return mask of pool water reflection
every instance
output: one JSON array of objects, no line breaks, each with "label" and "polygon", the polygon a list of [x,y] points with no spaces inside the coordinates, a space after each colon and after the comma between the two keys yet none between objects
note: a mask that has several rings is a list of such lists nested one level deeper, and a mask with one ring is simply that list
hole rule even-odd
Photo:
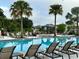
[{"label": "pool water reflection", "polygon": [[35,44],[41,44],[41,47],[40,48],[44,49],[48,47],[51,43],[56,41],[57,42],[61,42],[58,44],[63,46],[67,41],[74,41],[74,45],[78,44],[79,42],[79,37],[59,37],[53,38],[54,37],[50,38],[36,38],[32,39],[34,38],[30,39],[22,39],[14,40],[0,41],[0,48],[2,48],[12,46],[16,46],[15,52],[16,51],[23,51],[23,52],[28,50],[26,49],[28,49],[30,45]]}]

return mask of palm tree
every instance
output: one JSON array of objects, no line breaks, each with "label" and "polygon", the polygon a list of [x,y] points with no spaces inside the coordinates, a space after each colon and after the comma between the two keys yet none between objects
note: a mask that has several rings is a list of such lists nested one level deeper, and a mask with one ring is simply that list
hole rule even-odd
[{"label": "palm tree", "polygon": [[0,7],[0,21],[2,29],[4,26],[5,21],[6,17],[4,14],[4,12]]},{"label": "palm tree", "polygon": [[4,14],[4,12],[0,7],[0,25],[1,29],[0,27],[1,31],[1,35],[4,36],[4,34],[5,24],[4,26],[6,19],[5,21],[6,17]]},{"label": "palm tree", "polygon": [[32,9],[27,2],[20,0],[21,1],[17,1],[12,4],[10,9],[11,13],[11,16],[12,14],[13,18],[17,18],[21,19],[21,38],[23,35],[23,16],[24,16],[28,17],[32,15]]},{"label": "palm tree", "polygon": [[55,18],[54,24],[55,23],[54,36],[56,36],[57,29],[56,28],[56,20],[57,14],[62,15],[63,10],[62,9],[62,5],[54,4],[56,5],[51,5],[49,10],[49,14],[54,14]]},{"label": "palm tree", "polygon": [[66,25],[71,26],[73,25],[74,27],[74,19],[72,14],[68,12],[66,16],[65,17],[66,19],[70,19],[66,22]]},{"label": "palm tree", "polygon": [[0,7],[0,18],[5,18],[5,16],[3,12],[4,12]]},{"label": "palm tree", "polygon": [[70,20],[66,21],[66,28],[67,28],[66,32],[67,34],[72,30],[74,30],[74,21],[75,17],[74,19],[72,14],[68,12],[66,16],[65,17],[65,18]]},{"label": "palm tree", "polygon": [[71,19],[72,18],[72,14],[71,14],[68,12],[66,16],[66,19]]},{"label": "palm tree", "polygon": [[75,7],[71,9],[71,13],[72,13],[75,19],[74,21],[78,22],[77,23],[77,27],[76,25],[77,31],[77,36],[79,32],[78,29],[79,31],[78,25],[79,19],[78,21],[79,15],[79,7]]}]

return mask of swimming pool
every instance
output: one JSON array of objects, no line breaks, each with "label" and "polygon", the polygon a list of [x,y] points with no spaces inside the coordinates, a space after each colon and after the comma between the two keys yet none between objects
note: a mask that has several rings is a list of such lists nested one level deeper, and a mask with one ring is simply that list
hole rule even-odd
[{"label": "swimming pool", "polygon": [[0,48],[2,48],[12,46],[16,46],[16,47],[15,51],[19,51],[17,52],[22,51],[24,51],[22,52],[27,51],[28,47],[33,44],[41,44],[41,48],[44,49],[48,47],[52,42],[60,42],[59,45],[63,45],[68,41],[74,41],[75,46],[78,42],[79,44],[79,37],[54,37],[56,38],[52,37],[46,38],[42,37],[44,38],[30,38],[32,39],[25,38],[21,39],[9,40],[1,40],[0,43]]}]

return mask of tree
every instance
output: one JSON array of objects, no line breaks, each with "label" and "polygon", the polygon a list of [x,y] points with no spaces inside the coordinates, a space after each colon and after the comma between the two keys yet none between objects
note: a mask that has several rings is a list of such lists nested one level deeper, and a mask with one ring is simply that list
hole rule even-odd
[{"label": "tree", "polygon": [[4,12],[0,7],[0,29],[5,27],[4,26],[4,25],[6,17],[4,14]]},{"label": "tree", "polygon": [[60,33],[64,33],[65,29],[66,24],[65,26],[65,24],[60,24],[58,25],[57,26],[57,31]]},{"label": "tree", "polygon": [[15,33],[20,31],[20,24],[16,21],[8,20],[6,21],[9,21],[9,25],[7,30],[10,32],[15,32]]},{"label": "tree", "polygon": [[64,17],[69,20],[67,21],[66,22],[66,33],[70,31],[74,26],[74,19],[72,14],[68,12],[66,16]]},{"label": "tree", "polygon": [[[17,33],[15,32],[20,32],[20,20],[18,19],[14,20],[10,19],[6,19],[4,22],[4,27],[8,32],[12,32]],[[32,31],[33,22],[29,19],[25,18],[23,18],[23,25],[24,31]]]},{"label": "tree", "polygon": [[32,20],[31,20],[27,18],[23,18],[23,27],[25,30],[26,31],[32,31],[33,24]]},{"label": "tree", "polygon": [[32,9],[27,2],[20,0],[21,1],[17,1],[12,4],[10,9],[11,13],[11,16],[12,14],[13,18],[17,18],[21,19],[21,38],[23,35],[23,16],[28,17],[32,15],[32,11],[31,13]]},{"label": "tree", "polygon": [[75,22],[77,18],[72,16],[74,15],[68,12],[66,16],[65,15],[66,19],[70,19],[65,23],[68,25],[74,25],[74,20]]},{"label": "tree", "polygon": [[69,20],[69,21],[66,22],[67,25],[72,25],[73,23],[73,22]]},{"label": "tree", "polygon": [[66,16],[66,19],[72,19],[72,14],[71,14],[68,12]]},{"label": "tree", "polygon": [[5,18],[5,16],[3,12],[4,12],[0,7],[0,18]]},{"label": "tree", "polygon": [[77,27],[76,25],[77,31],[77,36],[78,34],[79,36],[78,32],[79,33],[78,29],[79,31],[78,25],[79,19],[78,21],[79,15],[79,7],[75,7],[71,9],[71,13],[72,13],[74,17],[76,22],[77,22]]},{"label": "tree", "polygon": [[54,33],[55,31],[54,36],[56,36],[57,29],[56,28],[56,18],[57,14],[62,15],[63,10],[62,9],[62,5],[61,5],[55,4],[57,5],[51,5],[49,10],[49,14],[54,14],[55,18],[54,24],[55,22],[55,26]]}]

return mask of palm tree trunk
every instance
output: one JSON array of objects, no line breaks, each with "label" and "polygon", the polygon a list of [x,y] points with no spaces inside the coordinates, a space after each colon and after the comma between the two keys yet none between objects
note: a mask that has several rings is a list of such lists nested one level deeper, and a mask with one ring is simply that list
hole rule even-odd
[{"label": "palm tree trunk", "polygon": [[78,34],[78,20],[77,22],[77,36]]},{"label": "palm tree trunk", "polygon": [[23,38],[23,16],[22,18],[23,12],[22,5],[20,6],[21,8],[21,16],[20,14],[21,18],[21,38]]},{"label": "palm tree trunk", "polygon": [[21,15],[21,38],[23,38],[23,19]]},{"label": "palm tree trunk", "polygon": [[54,36],[56,36],[57,31],[56,26],[56,13],[55,15],[55,19],[54,24],[55,22],[54,26],[55,26],[54,32]]},{"label": "palm tree trunk", "polygon": [[79,29],[78,26],[78,14],[77,17],[77,36],[79,32],[78,29]]}]

